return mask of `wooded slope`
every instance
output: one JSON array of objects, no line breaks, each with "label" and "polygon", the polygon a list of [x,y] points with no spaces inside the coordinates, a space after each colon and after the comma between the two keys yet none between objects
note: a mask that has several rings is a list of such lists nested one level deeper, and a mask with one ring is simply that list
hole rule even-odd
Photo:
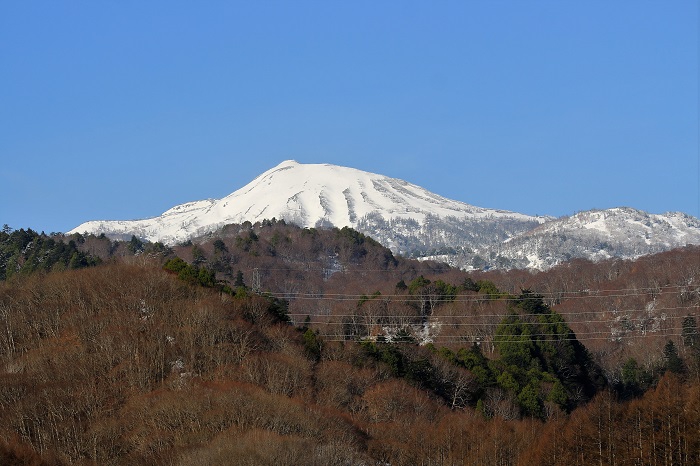
[{"label": "wooded slope", "polygon": [[[98,266],[75,270],[17,270],[0,283],[0,464],[556,464],[695,464],[700,462],[700,342],[693,324],[698,304],[698,249],[678,250],[634,262],[576,263],[541,274],[465,273],[441,265],[397,259],[372,240],[351,230],[308,230],[273,224],[231,227],[234,231],[173,249],[138,242],[114,243],[105,238],[75,236],[72,247]],[[434,336],[433,344],[417,345],[424,327]]]}]

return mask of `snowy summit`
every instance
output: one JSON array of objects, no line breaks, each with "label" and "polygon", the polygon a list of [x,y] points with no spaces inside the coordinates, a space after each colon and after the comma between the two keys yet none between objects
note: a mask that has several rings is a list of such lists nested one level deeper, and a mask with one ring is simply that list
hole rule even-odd
[{"label": "snowy summit", "polygon": [[218,229],[227,224],[259,221],[275,218],[304,227],[329,226],[358,228],[368,215],[380,216],[387,220],[413,221],[423,225],[428,216],[466,218],[470,219],[504,217],[527,221],[541,222],[545,220],[521,214],[477,207],[445,198],[405,181],[355,169],[328,164],[302,164],[292,160],[288,160],[265,172],[243,187],[223,198],[191,202],[173,207],[157,217],[142,220],[120,221],[89,221],[73,229],[69,233],[84,232],[118,237],[134,235],[146,240],[174,244]]}]

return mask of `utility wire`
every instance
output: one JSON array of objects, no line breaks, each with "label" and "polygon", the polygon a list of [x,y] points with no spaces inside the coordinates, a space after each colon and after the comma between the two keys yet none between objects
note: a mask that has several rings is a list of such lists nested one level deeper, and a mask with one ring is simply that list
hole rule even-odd
[{"label": "utility wire", "polygon": [[[388,295],[331,293],[271,292],[264,293],[276,298],[290,300],[315,300],[338,301],[350,301],[397,300],[407,302],[431,301],[445,303],[453,302],[463,303],[493,301],[504,302],[515,302],[529,299],[546,298],[556,298],[561,300],[582,299],[628,298],[651,295],[657,299],[662,296],[675,294],[679,291],[663,290],[652,292],[643,292],[606,294],[610,291],[594,291],[579,292],[567,292],[572,294],[567,296],[565,292],[533,293],[531,295],[522,297],[509,295],[503,296],[484,294],[474,296],[460,295],[450,298],[437,295],[431,295],[427,293],[423,295],[400,294]],[[690,291],[694,293],[700,292],[700,285],[697,290]]]},{"label": "utility wire", "polygon": [[[600,337],[543,339],[535,340],[538,342],[551,342],[574,341],[578,341],[583,343],[587,341],[602,340],[614,341],[620,339],[647,339],[652,336],[657,336],[665,338],[683,336],[679,333],[665,333],[662,335],[633,335]],[[438,336],[430,336],[430,340],[449,343],[452,342],[458,343],[471,342],[475,342],[474,338],[466,338],[454,336],[446,337]],[[318,334],[324,341],[339,342],[355,341],[355,339],[348,339],[344,338],[340,335],[334,334]],[[530,340],[511,340],[488,339],[479,341],[483,343],[530,343]],[[356,339],[360,342],[368,337]]]},{"label": "utility wire", "polygon": [[[514,327],[522,327],[542,325],[557,325],[558,323],[517,322],[513,323],[455,323],[430,322],[427,325],[445,325],[451,327],[478,327],[485,326]],[[361,318],[356,321],[333,321],[313,320],[306,322],[301,322],[305,324],[322,325],[342,325],[356,323],[368,323],[361,321],[365,320]],[[614,324],[618,322],[607,320],[601,320],[599,321],[586,321],[572,322],[575,324],[582,324],[603,323]],[[679,320],[684,319],[686,316],[674,316],[670,317],[666,317],[663,321]],[[636,325],[632,330],[639,330]],[[381,325],[378,323],[372,323],[372,325]],[[568,325],[565,321],[561,323]],[[574,332],[578,334],[580,332]]]},{"label": "utility wire", "polygon": [[[568,316],[597,315],[610,312],[618,314],[641,312],[651,312],[647,309],[624,309],[612,311],[608,310],[596,311],[581,311],[543,313],[528,313],[522,314],[518,313],[498,314],[479,314],[457,315],[439,315],[433,314],[432,317],[439,319],[449,319],[494,318],[519,317],[517,318],[530,317],[538,317],[552,315]],[[363,317],[386,318],[416,318],[422,316],[412,315],[390,314],[360,314],[356,313],[352,314],[339,314],[329,313],[328,317]],[[681,309],[699,311],[700,307],[696,305],[692,306],[668,307],[657,307],[650,310],[654,312],[659,311],[676,311]],[[297,312],[295,313],[288,313],[289,316],[296,316],[304,318],[313,314],[309,313]],[[323,315],[318,313],[312,316],[316,317]],[[579,322],[596,322],[594,321],[576,321]],[[668,316],[667,318],[675,318],[675,316]]]}]

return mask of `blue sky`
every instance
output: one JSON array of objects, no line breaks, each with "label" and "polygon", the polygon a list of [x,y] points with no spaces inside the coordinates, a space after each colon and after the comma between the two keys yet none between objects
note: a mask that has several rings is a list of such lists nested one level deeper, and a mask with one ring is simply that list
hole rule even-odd
[{"label": "blue sky", "polygon": [[479,206],[558,216],[594,208],[629,206],[653,212],[682,211],[696,216],[700,213],[698,127],[698,4],[695,0],[653,1],[388,1],[104,1],[32,1],[0,2],[0,224],[43,231],[64,231],[92,219],[131,219],[155,216],[180,202],[225,196],[283,160],[343,165],[404,179],[444,196]]}]

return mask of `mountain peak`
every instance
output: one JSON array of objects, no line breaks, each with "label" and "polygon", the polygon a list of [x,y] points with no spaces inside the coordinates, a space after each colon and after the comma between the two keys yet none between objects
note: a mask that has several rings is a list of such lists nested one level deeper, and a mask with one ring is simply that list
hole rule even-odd
[{"label": "mountain peak", "polygon": [[516,218],[521,221],[538,223],[545,220],[521,214],[477,207],[461,202],[445,198],[406,181],[351,168],[328,164],[303,164],[293,160],[285,160],[257,177],[246,185],[221,199],[192,202],[171,208],[161,216],[143,220],[125,221],[95,221],[84,223],[70,232],[106,233],[116,236],[133,235],[149,240],[173,244],[217,229],[229,223],[257,222],[274,217],[304,227],[312,227],[320,225],[342,227],[347,226],[357,228],[361,220],[369,216],[386,220],[412,221],[422,225],[427,219],[444,218],[479,219],[501,217]]}]

